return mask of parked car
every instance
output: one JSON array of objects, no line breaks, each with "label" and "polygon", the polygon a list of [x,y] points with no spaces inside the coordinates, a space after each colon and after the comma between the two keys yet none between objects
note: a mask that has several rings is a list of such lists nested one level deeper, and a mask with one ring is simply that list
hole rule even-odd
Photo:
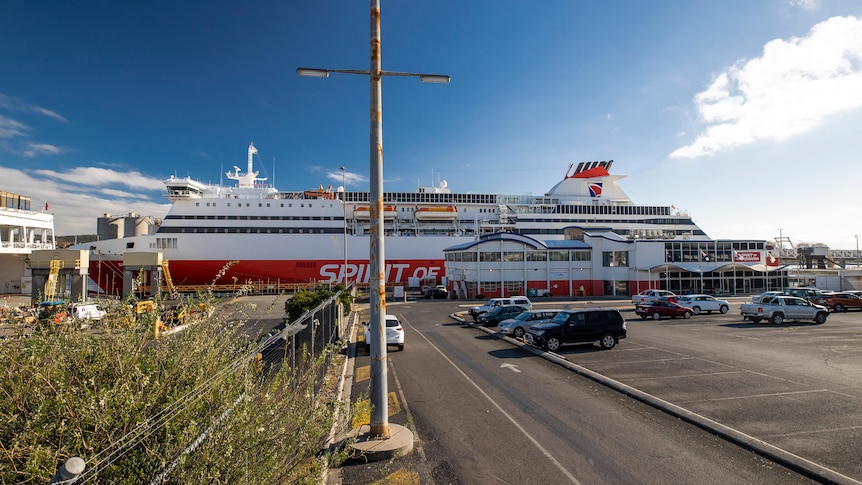
[{"label": "parked car", "polygon": [[490,311],[481,314],[476,318],[476,322],[484,326],[489,326],[496,325],[504,320],[516,317],[527,310],[523,307],[519,305],[504,305],[496,308]]},{"label": "parked car", "polygon": [[626,338],[627,332],[626,323],[619,311],[612,308],[594,308],[590,309],[567,310],[561,311],[549,322],[535,325],[526,331],[525,338],[527,343],[550,351],[557,351],[563,344],[592,343],[598,342],[603,349],[611,349],[622,339]]},{"label": "parked car", "polygon": [[784,295],[784,291],[767,291],[753,297],[752,298],[751,303],[758,303],[766,298],[771,298],[771,297]]},{"label": "parked car", "polygon": [[824,293],[829,293],[828,291],[812,287],[799,287],[795,288],[787,288],[783,291],[784,295],[793,296],[805,299],[811,301],[819,296]]},{"label": "parked car", "polygon": [[812,300],[813,303],[824,306],[834,311],[841,312],[846,311],[851,308],[855,309],[862,310],[862,297],[856,294],[849,292],[837,292],[833,293],[824,293]]},{"label": "parked car", "polygon": [[529,328],[537,324],[546,323],[552,320],[561,310],[532,310],[526,311],[515,317],[504,320],[499,323],[497,328],[500,333],[513,336],[514,338],[521,339]]},{"label": "parked car", "polygon": [[433,299],[449,299],[449,293],[447,289],[438,287],[430,290],[430,291],[426,298]]},{"label": "parked car", "polygon": [[106,311],[102,309],[96,304],[75,303],[70,306],[71,314],[73,318],[81,320],[90,320],[99,321],[107,315]]},{"label": "parked car", "polygon": [[632,296],[632,303],[636,305],[650,302],[663,300],[668,301],[675,301],[678,297],[676,294],[670,291],[657,289],[648,289],[642,291],[636,295]]},{"label": "parked car", "polygon": [[760,302],[745,303],[740,306],[740,313],[744,320],[750,320],[756,324],[766,320],[778,325],[782,324],[785,320],[793,320],[797,321],[812,320],[819,325],[826,322],[829,312],[825,306],[815,304],[804,298],[782,295],[762,298]]},{"label": "parked car", "polygon": [[[403,327],[397,317],[387,314],[385,316],[386,346],[393,345],[397,346],[398,350],[402,351],[404,348],[405,339]],[[364,338],[366,350],[370,351],[371,334],[368,322],[363,322],[364,330]]]},{"label": "parked car", "polygon": [[532,302],[525,296],[513,296],[515,297],[501,298],[494,298],[490,299],[484,304],[480,306],[475,306],[470,309],[470,314],[475,322],[479,315],[500,306],[509,305],[517,305],[521,306],[526,310],[532,309]]},{"label": "parked car", "polygon": [[729,311],[730,305],[728,301],[724,300],[720,300],[710,295],[702,294],[697,294],[693,295],[687,295],[681,296],[675,301],[680,305],[691,308],[694,314],[697,315],[704,311],[710,313],[717,311],[723,314],[727,313]]},{"label": "parked car", "polygon": [[691,308],[669,301],[657,301],[646,304],[636,305],[635,309],[635,313],[643,319],[650,318],[657,320],[663,317],[669,317],[671,318],[682,317],[686,319],[691,318],[694,312]]}]

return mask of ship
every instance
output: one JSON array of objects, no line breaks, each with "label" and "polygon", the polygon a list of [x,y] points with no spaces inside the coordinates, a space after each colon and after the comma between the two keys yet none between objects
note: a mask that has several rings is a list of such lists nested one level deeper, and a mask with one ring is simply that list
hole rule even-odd
[{"label": "ship", "polygon": [[[248,146],[246,172],[237,167],[224,175],[235,184],[205,184],[188,177],[170,177],[165,181],[166,197],[172,204],[163,219],[156,219],[151,230],[119,234],[99,234],[99,240],[75,247],[90,250],[90,277],[104,292],[116,293],[123,280],[123,255],[129,252],[160,252],[168,265],[173,284],[188,286],[267,282],[290,283],[368,283],[371,227],[369,192],[338,189],[279,191],[253,168],[257,148],[252,143]],[[583,239],[584,230],[610,231],[630,239],[663,239],[710,240],[688,214],[671,206],[635,205],[618,183],[626,176],[610,173],[614,160],[571,163],[562,179],[543,195],[453,192],[445,180],[407,192],[384,192],[383,208],[385,276],[388,285],[415,286],[441,280],[444,276],[444,249],[500,232],[516,233],[543,240]],[[108,224],[100,217],[100,228]]]},{"label": "ship", "polygon": [[32,279],[31,272],[27,265],[27,259],[33,251],[46,250],[55,250],[54,216],[48,212],[48,202],[46,201],[43,209],[38,207],[31,207],[31,200],[30,196],[0,190],[0,294],[7,295],[30,294]]}]

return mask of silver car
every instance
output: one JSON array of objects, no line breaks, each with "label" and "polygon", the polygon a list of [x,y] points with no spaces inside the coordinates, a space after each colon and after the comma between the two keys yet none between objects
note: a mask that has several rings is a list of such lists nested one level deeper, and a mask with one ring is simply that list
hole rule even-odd
[{"label": "silver car", "polygon": [[517,339],[522,339],[527,330],[534,325],[548,322],[554,318],[560,310],[531,310],[522,313],[516,317],[502,321],[498,325],[497,330],[501,333],[512,336]]}]

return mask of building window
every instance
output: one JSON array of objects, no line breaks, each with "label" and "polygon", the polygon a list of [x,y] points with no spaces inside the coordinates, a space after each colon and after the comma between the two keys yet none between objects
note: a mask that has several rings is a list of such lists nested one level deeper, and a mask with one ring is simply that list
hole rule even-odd
[{"label": "building window", "polygon": [[507,252],[509,251],[503,253],[503,260],[506,262],[513,262],[524,261],[524,252]]},{"label": "building window", "polygon": [[527,261],[536,262],[543,261],[547,261],[547,252],[543,251],[531,251],[527,253]]},{"label": "building window", "polygon": [[603,252],[603,267],[627,267],[628,253],[627,251],[612,251],[610,252]]},{"label": "building window", "polygon": [[495,251],[491,252],[480,252],[480,262],[500,262],[500,253]]}]

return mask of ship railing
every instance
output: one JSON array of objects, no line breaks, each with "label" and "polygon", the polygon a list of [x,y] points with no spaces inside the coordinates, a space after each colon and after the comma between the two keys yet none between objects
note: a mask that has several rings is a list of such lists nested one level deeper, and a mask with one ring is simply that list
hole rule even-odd
[{"label": "ship railing", "polygon": [[4,242],[0,243],[0,249],[9,250],[23,250],[46,249],[51,250],[55,249],[54,245],[50,243],[44,243],[40,242],[32,243],[12,241],[13,242]]},{"label": "ship railing", "polygon": [[[191,285],[174,285],[176,293],[189,294],[210,292],[218,294],[235,294],[240,293],[254,295],[275,295],[283,293],[294,293],[300,290],[313,290],[319,287],[322,282],[292,283],[273,281],[261,281],[250,281],[243,284]],[[152,294],[150,286],[146,285],[136,286],[136,291],[145,294]]]}]

